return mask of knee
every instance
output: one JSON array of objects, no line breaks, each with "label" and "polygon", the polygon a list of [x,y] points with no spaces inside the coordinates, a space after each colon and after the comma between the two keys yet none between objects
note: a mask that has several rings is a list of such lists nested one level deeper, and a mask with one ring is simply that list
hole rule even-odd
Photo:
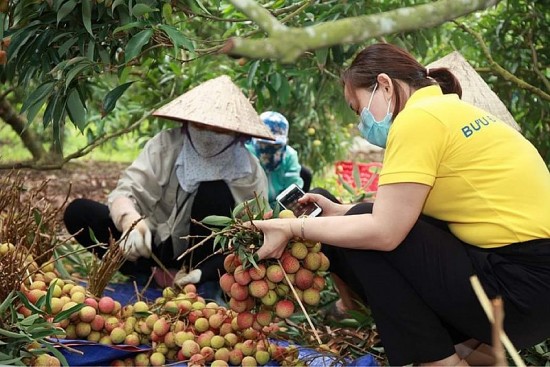
[{"label": "knee", "polygon": [[313,193],[321,195],[335,203],[340,203],[340,201],[333,195],[327,190],[322,188],[317,187],[309,191],[311,193]]},{"label": "knee", "polygon": [[78,230],[79,230],[81,226],[78,223],[83,211],[83,209],[89,200],[87,199],[78,198],[69,203],[65,209],[63,216],[63,221],[68,231],[72,234]]},{"label": "knee", "polygon": [[365,214],[372,213],[373,208],[373,204],[371,203],[359,203],[351,208],[345,215],[350,215]]}]

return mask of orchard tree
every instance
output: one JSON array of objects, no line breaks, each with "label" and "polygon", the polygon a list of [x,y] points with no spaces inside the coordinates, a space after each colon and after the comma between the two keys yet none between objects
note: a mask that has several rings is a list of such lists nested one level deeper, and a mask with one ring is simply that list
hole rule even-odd
[{"label": "orchard tree", "polygon": [[[69,0],[48,0],[44,1],[14,0],[3,15],[1,62],[6,63],[0,73],[4,82],[13,88],[0,87],[0,117],[18,131],[35,159],[30,165],[59,167],[68,160],[81,156],[113,137],[137,128],[143,140],[163,127],[149,121],[149,114],[156,107],[200,82],[220,74],[228,74],[246,91],[258,110],[275,109],[285,114],[291,122],[291,144],[296,145],[306,163],[317,170],[341,157],[355,120],[342,98],[338,75],[359,48],[371,42],[384,39],[405,46],[421,59],[429,61],[451,51],[453,35],[464,32],[457,29],[464,24],[476,25],[471,19],[496,18],[511,3],[529,3],[517,0],[504,1],[488,13],[473,13],[496,4],[494,0],[384,1],[284,1],[258,2],[242,0],[212,2],[197,0],[164,1],[160,0],[115,1]],[[64,156],[61,145],[66,118],[88,137],[89,145]],[[40,142],[46,131],[53,133],[55,159],[43,150]],[[42,118],[41,132],[32,136],[35,118]],[[458,46],[479,48],[478,41],[471,38]],[[483,55],[477,53],[477,66],[483,66]],[[457,19],[457,25],[448,22]]]}]

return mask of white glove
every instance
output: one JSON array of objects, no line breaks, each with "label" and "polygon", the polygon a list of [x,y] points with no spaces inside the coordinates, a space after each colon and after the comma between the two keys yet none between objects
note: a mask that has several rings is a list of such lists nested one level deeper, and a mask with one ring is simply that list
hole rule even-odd
[{"label": "white glove", "polygon": [[180,287],[182,287],[190,283],[196,284],[199,283],[202,275],[202,271],[199,269],[195,269],[187,273],[185,269],[181,269],[183,270],[178,271],[176,275],[174,280],[174,284]]},{"label": "white glove", "polygon": [[[136,261],[140,257],[150,258],[151,254],[152,250],[151,251],[152,234],[145,222],[141,219],[130,231],[126,239],[121,241],[120,245],[124,252],[125,258],[131,261]],[[125,233],[122,238],[127,234]]]}]

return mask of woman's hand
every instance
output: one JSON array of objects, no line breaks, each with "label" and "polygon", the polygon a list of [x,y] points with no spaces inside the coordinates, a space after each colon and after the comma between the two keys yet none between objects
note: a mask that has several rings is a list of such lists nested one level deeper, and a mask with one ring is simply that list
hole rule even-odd
[{"label": "woman's hand", "polygon": [[297,201],[303,204],[310,202],[313,202],[320,206],[323,211],[321,215],[324,216],[336,216],[345,214],[349,210],[349,206],[335,203],[324,196],[319,194],[307,193]]},{"label": "woman's hand", "polygon": [[294,236],[291,225],[293,221],[298,221],[298,219],[268,219],[270,220],[254,221],[253,225],[264,233],[264,240],[263,244],[257,252],[257,254],[260,260],[268,258],[280,258],[290,239]]}]

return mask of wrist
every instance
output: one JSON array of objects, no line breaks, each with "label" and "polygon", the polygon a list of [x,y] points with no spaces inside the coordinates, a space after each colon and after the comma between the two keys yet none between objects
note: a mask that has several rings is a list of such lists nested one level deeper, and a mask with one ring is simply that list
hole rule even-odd
[{"label": "wrist", "polygon": [[300,231],[299,228],[300,222],[297,220],[293,218],[294,219],[287,219],[288,221],[288,226],[290,234],[290,238],[300,237],[299,236]]},{"label": "wrist", "polygon": [[120,220],[122,232],[126,231],[141,217],[140,214],[135,211],[128,211],[126,212],[125,212],[121,215]]}]

